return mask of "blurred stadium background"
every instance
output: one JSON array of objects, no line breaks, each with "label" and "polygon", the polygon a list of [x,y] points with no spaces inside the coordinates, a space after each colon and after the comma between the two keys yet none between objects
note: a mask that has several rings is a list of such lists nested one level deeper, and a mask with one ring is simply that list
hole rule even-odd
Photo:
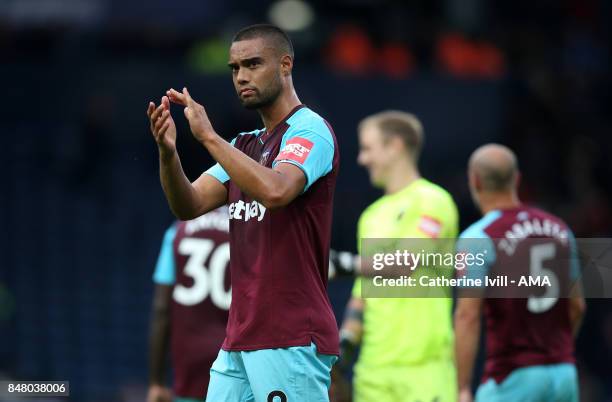
[{"label": "blurred stadium background", "polygon": [[[148,100],[157,101],[167,88],[187,86],[206,107],[216,130],[229,139],[239,132],[262,126],[256,113],[243,110],[237,100],[226,65],[228,44],[235,30],[252,23],[270,21],[286,29],[294,41],[297,56],[294,77],[300,99],[327,118],[335,126],[342,157],[336,197],[332,247],[354,251],[356,219],[365,206],[379,196],[357,164],[356,123],[367,114],[388,108],[413,111],[423,119],[427,137],[421,165],[423,175],[448,188],[460,206],[462,228],[478,217],[467,192],[465,165],[470,152],[483,142],[504,142],[518,153],[523,174],[522,197],[565,218],[579,237],[612,237],[612,95],[611,70],[612,2],[601,0],[427,0],[393,1],[377,0],[183,1],[151,0],[1,0],[0,5],[0,56],[2,151],[0,270],[0,378],[28,380],[70,380],[72,401],[142,401],[147,387],[147,341],[152,287],[151,276],[164,229],[173,221],[158,182],[157,151],[149,133],[145,110]],[[612,303],[608,300],[588,300],[587,318],[578,341],[577,355],[583,401],[612,401]],[[194,179],[213,162],[192,139],[178,109],[179,149],[188,175]],[[339,320],[348,295],[350,280],[333,281],[329,291]]]}]

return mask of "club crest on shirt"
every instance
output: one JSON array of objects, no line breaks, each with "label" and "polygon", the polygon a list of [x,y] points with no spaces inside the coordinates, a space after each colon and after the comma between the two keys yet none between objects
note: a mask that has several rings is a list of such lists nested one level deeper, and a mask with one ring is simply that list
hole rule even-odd
[{"label": "club crest on shirt", "polygon": [[265,166],[267,162],[270,153],[269,149],[268,151],[263,152],[260,157],[259,162],[260,164]]},{"label": "club crest on shirt", "polygon": [[291,160],[303,164],[309,155],[313,147],[314,143],[304,138],[298,137],[294,137],[287,141],[285,146],[278,155],[276,159],[277,161],[284,160]]}]

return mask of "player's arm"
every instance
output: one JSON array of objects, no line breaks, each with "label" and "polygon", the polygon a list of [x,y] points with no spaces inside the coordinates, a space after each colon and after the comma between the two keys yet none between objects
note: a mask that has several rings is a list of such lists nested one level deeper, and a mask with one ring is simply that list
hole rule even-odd
[{"label": "player's arm", "polygon": [[165,233],[153,276],[153,280],[155,284],[152,306],[152,313],[149,337],[149,390],[146,402],[171,402],[171,392],[165,385],[166,363],[170,333],[170,308],[172,291],[175,280],[175,267],[173,245],[176,234],[176,225],[172,225]]},{"label": "player's arm", "polygon": [[[340,330],[340,356],[336,366],[345,372],[349,369],[355,356],[355,352],[361,341],[363,333],[364,321],[365,300],[361,296],[361,278],[356,278],[351,292],[351,297],[348,302],[345,310],[344,317]],[[357,225],[358,254],[351,258],[355,268],[359,269],[362,256],[361,241],[363,230],[363,214]]]},{"label": "player's arm", "polygon": [[160,178],[162,186],[170,207],[176,217],[183,220],[188,220],[199,216],[224,204],[227,199],[227,191],[224,185],[214,178],[208,175],[203,175],[192,184],[185,175],[176,148],[176,127],[171,115],[168,97],[164,96],[159,106],[155,107],[154,103],[150,102],[147,111],[150,122],[150,128],[158,146],[160,167]]},{"label": "player's arm", "polygon": [[173,160],[166,163],[160,161],[160,175],[162,186],[170,207],[175,216],[182,220],[189,220],[195,218],[219,207],[227,202],[227,190],[225,186],[215,178],[207,174],[203,174],[191,184],[187,178],[182,169],[178,155],[175,152]]},{"label": "player's arm", "polygon": [[150,330],[149,355],[149,382],[150,386],[149,393],[148,402],[166,401],[162,395],[170,393],[165,386],[166,362],[168,351],[170,320],[169,316],[170,302],[172,291],[172,286],[157,284],[155,287],[152,310],[152,318]]},{"label": "player's arm", "polygon": [[348,302],[345,313],[345,317],[340,330],[340,355],[338,360],[332,369],[331,376],[334,387],[335,394],[335,399],[342,402],[351,400],[351,387],[347,380],[348,374],[354,360],[357,349],[361,341],[363,330],[363,321],[364,299],[354,296]]},{"label": "player's arm", "polygon": [[349,301],[346,308],[345,315],[340,331],[340,356],[335,366],[342,374],[347,374],[352,364],[355,357],[356,351],[361,341],[363,330],[363,321],[364,299],[353,296]]},{"label": "player's arm", "polygon": [[[457,304],[454,315],[455,343],[455,354],[457,370],[457,381],[459,389],[459,402],[468,402],[472,401],[471,385],[481,330],[481,321],[483,306],[484,289],[480,287],[467,287],[458,289],[459,294],[457,300]],[[475,255],[480,253],[486,256],[483,264],[474,263],[470,264],[466,263],[463,271],[457,274],[474,279],[480,279],[482,284],[491,267],[495,263],[496,255],[494,243],[481,229],[469,228],[459,237],[456,247],[456,254],[470,254]]]},{"label": "player's arm", "polygon": [[457,370],[459,392],[465,394],[471,395],[471,386],[473,370],[477,352],[480,333],[482,306],[482,298],[459,298],[454,315],[455,339],[455,351]]},{"label": "player's arm", "polygon": [[185,87],[181,93],[173,89],[168,91],[171,101],[185,106],[185,115],[189,121],[190,127],[196,139],[205,146],[214,159],[220,164],[234,183],[249,196],[263,204],[267,208],[277,208],[287,205],[303,191],[307,183],[305,174],[299,167],[286,163],[278,163],[273,170],[263,166],[227,142],[215,132],[208,118],[204,107],[193,100]]},{"label": "player's arm", "polygon": [[569,311],[568,311],[573,334],[575,339],[577,337],[582,323],[583,318],[586,312],[586,303],[583,294],[582,282],[580,278],[580,259],[578,251],[578,248],[574,234],[569,230],[570,250],[570,278],[573,284],[571,291],[568,305]]},{"label": "player's arm", "polygon": [[299,167],[286,163],[279,163],[272,169],[263,166],[239,150],[233,147],[219,136],[216,136],[204,143],[207,149],[213,157],[225,170],[233,182],[248,195],[270,209],[280,208],[288,204],[302,192],[306,184],[306,177]]},{"label": "player's arm", "polygon": [[586,303],[583,297],[571,297],[569,303],[569,310],[570,320],[572,327],[574,338],[577,338],[586,310]]},{"label": "player's arm", "polygon": [[570,322],[572,329],[573,334],[575,339],[577,337],[586,311],[586,303],[582,293],[582,287],[581,282],[579,279],[575,284],[569,299],[569,304],[568,302],[569,310]]}]

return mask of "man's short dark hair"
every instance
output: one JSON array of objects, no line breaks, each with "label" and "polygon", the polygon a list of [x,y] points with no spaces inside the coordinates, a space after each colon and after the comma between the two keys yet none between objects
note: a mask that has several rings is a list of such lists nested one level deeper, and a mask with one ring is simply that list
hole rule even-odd
[{"label": "man's short dark hair", "polygon": [[289,54],[293,60],[294,56],[294,52],[292,43],[289,37],[283,30],[276,26],[271,24],[254,24],[256,25],[247,26],[236,33],[231,43],[239,41],[252,39],[261,37],[270,40],[273,47],[275,49],[281,54]]}]

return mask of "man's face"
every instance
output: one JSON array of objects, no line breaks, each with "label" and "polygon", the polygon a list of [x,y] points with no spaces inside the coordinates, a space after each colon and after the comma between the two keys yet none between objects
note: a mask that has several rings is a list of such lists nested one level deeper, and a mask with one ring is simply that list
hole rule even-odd
[{"label": "man's face", "polygon": [[394,150],[392,138],[385,138],[376,125],[372,124],[367,124],[359,131],[359,144],[360,148],[358,158],[358,163],[366,168],[369,173],[371,182],[375,187],[380,188],[385,186],[390,168],[396,159],[397,150]]},{"label": "man's face", "polygon": [[233,81],[238,96],[243,106],[249,109],[258,109],[272,104],[278,97],[282,91],[282,83],[280,57],[272,47],[266,46],[266,38],[255,38],[241,41],[233,42],[230,49],[230,59],[228,64],[232,71]]}]

